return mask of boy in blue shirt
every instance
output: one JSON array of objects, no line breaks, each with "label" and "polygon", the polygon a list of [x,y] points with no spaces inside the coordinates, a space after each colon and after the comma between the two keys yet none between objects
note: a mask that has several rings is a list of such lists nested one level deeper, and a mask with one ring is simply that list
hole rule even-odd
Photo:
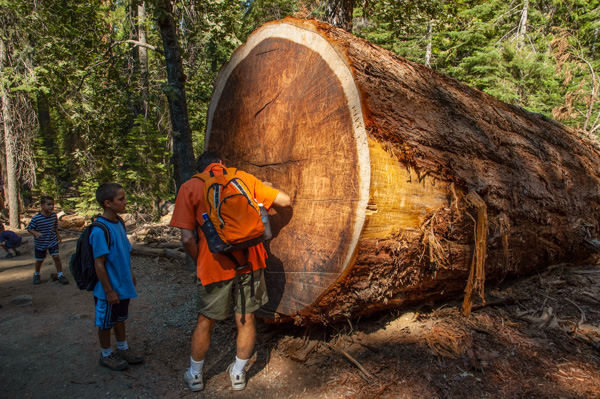
[{"label": "boy in blue shirt", "polygon": [[[127,365],[141,363],[144,359],[136,354],[127,346],[125,321],[128,317],[129,300],[137,297],[136,288],[137,282],[131,269],[130,252],[132,247],[127,237],[123,223],[117,215],[125,212],[127,203],[123,187],[116,183],[104,183],[96,190],[96,198],[103,209],[103,215],[96,220],[107,226],[110,233],[110,243],[106,242],[106,237],[102,229],[96,228],[92,230],[89,241],[94,253],[96,272],[99,280],[93,291],[96,307],[95,324],[98,328],[98,334],[101,351],[99,365],[118,371],[125,369]],[[113,353],[111,342],[111,332],[113,328],[116,339],[117,352]]]},{"label": "boy in blue shirt", "polygon": [[[16,249],[22,244],[22,238],[15,233],[11,231],[6,231],[3,224],[0,222],[0,244],[6,252],[6,258],[11,258],[15,256],[19,256],[22,254]],[[15,253],[14,256],[10,251],[11,248]]]},{"label": "boy in blue shirt", "polygon": [[34,249],[35,269],[33,280],[33,285],[37,285],[41,284],[41,277],[40,273],[42,264],[48,251],[53,258],[58,275],[57,276],[59,283],[64,285],[69,283],[68,279],[63,275],[62,265],[62,261],[59,254],[59,244],[62,240],[58,228],[58,220],[57,215],[53,212],[54,208],[54,199],[49,196],[44,196],[40,198],[41,211],[32,218],[26,229],[34,236]]}]

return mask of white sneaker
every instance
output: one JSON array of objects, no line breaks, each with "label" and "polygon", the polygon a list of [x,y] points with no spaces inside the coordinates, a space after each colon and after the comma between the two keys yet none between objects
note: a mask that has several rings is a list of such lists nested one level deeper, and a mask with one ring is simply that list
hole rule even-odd
[{"label": "white sneaker", "polygon": [[184,373],[184,378],[190,389],[192,392],[203,390],[204,387],[203,382],[203,377],[202,373],[198,375],[193,375],[191,374],[189,369]]},{"label": "white sneaker", "polygon": [[228,366],[227,370],[229,374],[232,384],[232,389],[235,391],[241,391],[245,389],[246,387],[246,375],[245,371],[240,374],[235,374],[233,369],[234,369],[235,362],[234,362]]}]

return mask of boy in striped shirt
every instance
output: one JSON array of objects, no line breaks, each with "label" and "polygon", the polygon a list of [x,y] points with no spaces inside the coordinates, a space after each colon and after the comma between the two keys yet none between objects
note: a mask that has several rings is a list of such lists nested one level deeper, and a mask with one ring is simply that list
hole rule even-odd
[{"label": "boy in striped shirt", "polygon": [[37,285],[41,284],[41,277],[40,273],[42,264],[48,251],[53,258],[58,275],[57,277],[60,284],[68,284],[69,280],[63,275],[62,265],[62,261],[59,254],[59,242],[61,242],[61,237],[58,228],[58,220],[57,215],[53,212],[54,208],[54,199],[49,196],[43,196],[40,201],[41,205],[41,209],[39,213],[34,216],[27,227],[27,229],[34,237],[34,248],[35,272],[33,278],[33,284]]}]

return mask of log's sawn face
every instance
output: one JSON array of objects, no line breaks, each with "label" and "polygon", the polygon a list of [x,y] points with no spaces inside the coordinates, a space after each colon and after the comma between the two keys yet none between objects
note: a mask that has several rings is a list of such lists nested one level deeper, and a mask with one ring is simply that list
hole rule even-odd
[{"label": "log's sawn face", "polygon": [[[337,280],[351,261],[364,221],[364,216],[369,194],[369,172],[368,147],[361,117],[348,99],[343,82],[331,61],[301,42],[307,38],[279,37],[271,32],[262,40],[248,43],[235,53],[218,80],[209,113],[206,148],[220,153],[227,165],[237,167],[273,184],[288,193],[293,198],[293,210],[270,216],[275,239],[266,245],[269,255],[266,275],[270,301],[266,306],[267,310],[289,315],[308,307]],[[358,92],[352,98],[358,104]],[[335,52],[329,55],[340,58]]]},{"label": "log's sawn face", "polygon": [[[247,171],[291,194],[294,210],[272,216],[275,237],[268,246],[269,310],[294,316],[297,322],[338,320],[405,303],[432,301],[463,292],[476,255],[475,246],[483,243],[485,281],[499,281],[507,275],[528,273],[556,263],[588,258],[584,240],[598,239],[600,207],[600,154],[559,123],[506,104],[325,23],[290,19],[267,23],[252,34],[219,73],[208,114],[205,148],[220,152],[227,164]],[[480,212],[487,228],[476,230]],[[483,206],[465,198],[479,198]]]}]

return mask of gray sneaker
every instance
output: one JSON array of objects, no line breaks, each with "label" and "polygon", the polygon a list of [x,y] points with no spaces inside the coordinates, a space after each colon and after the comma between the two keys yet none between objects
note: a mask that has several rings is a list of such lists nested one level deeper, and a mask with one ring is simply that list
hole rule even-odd
[{"label": "gray sneaker", "polygon": [[100,356],[99,363],[101,366],[106,367],[110,369],[115,371],[119,371],[124,370],[127,366],[127,362],[116,354],[112,353],[110,356],[106,357]]},{"label": "gray sneaker", "polygon": [[41,283],[41,275],[37,274],[39,275],[34,274],[33,279],[33,285],[40,285]]},{"label": "gray sneaker", "polygon": [[245,371],[240,374],[235,374],[233,369],[235,364],[235,362],[234,362],[228,366],[227,371],[229,374],[232,384],[232,389],[235,391],[241,391],[245,389],[246,387],[246,375]]},{"label": "gray sneaker", "polygon": [[69,284],[69,280],[63,275],[62,275],[58,277],[57,276],[57,280],[60,284],[64,285]]},{"label": "gray sneaker", "polygon": [[193,375],[191,374],[189,368],[185,373],[184,375],[184,379],[188,385],[191,391],[195,392],[198,391],[203,390],[204,387],[203,382],[203,376],[201,372],[199,375]]},{"label": "gray sneaker", "polygon": [[117,350],[117,354],[124,360],[129,364],[138,364],[143,362],[143,357],[139,355],[134,352],[130,348],[126,350]]}]

